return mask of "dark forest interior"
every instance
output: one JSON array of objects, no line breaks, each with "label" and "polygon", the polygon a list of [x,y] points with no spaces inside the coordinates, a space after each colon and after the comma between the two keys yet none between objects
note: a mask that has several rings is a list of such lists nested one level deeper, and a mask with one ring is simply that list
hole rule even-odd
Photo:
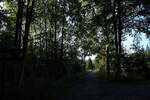
[{"label": "dark forest interior", "polygon": [[[149,100],[150,86],[150,4],[149,0],[0,0],[0,93],[1,95],[0,100],[62,100],[128,100]],[[143,41],[140,36],[144,34],[149,42],[145,47],[139,42]],[[129,50],[126,45],[130,45],[124,43],[129,37],[134,38]]]}]

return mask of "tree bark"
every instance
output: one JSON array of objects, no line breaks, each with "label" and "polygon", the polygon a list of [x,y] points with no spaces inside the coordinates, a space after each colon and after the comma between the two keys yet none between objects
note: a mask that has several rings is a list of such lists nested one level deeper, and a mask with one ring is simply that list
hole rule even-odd
[{"label": "tree bark", "polygon": [[65,17],[65,0],[63,2],[63,14],[62,27],[62,31],[61,44],[61,54],[60,58],[63,62],[64,50],[64,43],[63,45],[64,39],[64,29]]},{"label": "tree bark", "polygon": [[26,20],[25,29],[25,33],[23,39],[23,56],[25,57],[27,50],[28,42],[29,30],[31,22],[33,10],[34,5],[35,1],[35,0],[32,1],[31,9],[30,7],[29,3],[30,5],[30,0],[28,0],[27,10],[26,15]]},{"label": "tree bark", "polygon": [[22,67],[23,65],[22,69],[21,76],[19,84],[19,86],[20,88],[22,84],[24,79],[24,73],[25,71],[24,72],[25,68],[25,61],[27,50],[28,42],[29,30],[31,22],[33,10],[34,5],[35,1],[35,0],[32,1],[32,4],[30,8],[30,5],[29,5],[31,1],[29,0],[28,1],[27,9],[26,16],[26,20],[25,29],[25,33],[23,39],[23,63]]},{"label": "tree bark", "polygon": [[117,28],[117,22],[116,9],[116,2],[114,2],[113,7],[113,19],[114,19],[113,23],[114,27],[115,41],[115,52],[116,56],[115,54],[116,61],[115,62],[115,66],[116,70],[115,68],[116,72],[116,73],[115,77],[117,81],[118,80],[120,79],[120,63],[119,56],[118,51],[119,53],[118,48],[119,48],[118,43],[118,28],[117,30],[118,26]]},{"label": "tree bark", "polygon": [[[46,40],[48,40],[47,27],[47,21],[45,17],[45,40],[46,38],[45,42],[45,46],[46,50],[45,48],[46,54],[46,58],[48,58],[48,53],[47,55],[48,51],[48,41]],[[45,12],[46,12],[46,11],[45,10]]]},{"label": "tree bark", "polygon": [[15,46],[16,48],[20,48],[21,43],[21,39],[22,25],[22,20],[23,10],[23,6],[24,2],[22,0],[18,0],[18,9],[16,17],[17,17],[16,23],[16,27],[15,38]]},{"label": "tree bark", "polygon": [[[121,43],[122,41],[122,27],[121,14],[121,9],[122,9],[120,0],[118,0],[117,4],[118,8],[117,6],[118,16],[117,15],[118,19],[117,17],[118,21],[118,25],[117,27],[118,29],[118,61],[117,59],[118,65],[118,74],[122,73],[121,72],[121,55],[122,49],[121,51],[122,47]],[[119,75],[118,78],[119,79],[122,77]]]},{"label": "tree bark", "polygon": [[54,61],[57,61],[57,17],[56,19],[57,15],[56,17],[57,8],[56,10],[57,4],[57,0],[55,2],[55,16],[54,29],[55,29],[54,32]]},{"label": "tree bark", "polygon": [[107,51],[106,63],[107,61],[107,76],[109,79],[110,75],[110,69],[109,56],[109,50],[108,47],[106,53]]},{"label": "tree bark", "polygon": [[[109,46],[107,46],[106,49],[106,62],[107,74],[108,80],[110,76],[110,68],[109,55]],[[107,40],[109,44],[109,34],[106,34]]]}]

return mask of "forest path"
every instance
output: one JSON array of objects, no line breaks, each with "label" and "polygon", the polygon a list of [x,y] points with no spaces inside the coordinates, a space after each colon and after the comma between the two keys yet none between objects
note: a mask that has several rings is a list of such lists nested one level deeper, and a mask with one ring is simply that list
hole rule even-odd
[{"label": "forest path", "polygon": [[98,80],[96,80],[96,72],[87,72],[84,78],[81,80],[66,93],[66,95],[62,96],[59,97],[59,100],[150,100],[150,84],[124,84],[118,83],[102,82]]}]

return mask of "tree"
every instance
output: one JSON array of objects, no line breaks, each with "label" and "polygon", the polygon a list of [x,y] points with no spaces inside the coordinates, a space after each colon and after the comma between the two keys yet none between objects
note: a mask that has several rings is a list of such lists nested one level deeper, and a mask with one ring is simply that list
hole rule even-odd
[{"label": "tree", "polygon": [[88,69],[89,69],[93,70],[95,67],[91,59],[91,57],[88,62]]},{"label": "tree", "polygon": [[18,0],[18,9],[16,17],[17,18],[16,22],[16,26],[15,39],[15,44],[16,48],[20,48],[21,44],[21,40],[22,30],[22,22],[23,16],[22,18],[23,14],[24,2],[23,0]]},{"label": "tree", "polygon": [[[26,17],[25,30],[23,38],[23,55],[22,53],[23,57],[24,60],[26,59],[26,55],[27,51],[28,43],[29,32],[30,26],[32,19],[32,15],[34,6],[35,0],[29,1],[31,0],[28,0],[27,3],[26,13]],[[26,61],[23,61],[23,66],[21,74],[20,82],[19,86],[21,86],[24,79],[24,75],[25,65],[24,66],[25,62]]]}]

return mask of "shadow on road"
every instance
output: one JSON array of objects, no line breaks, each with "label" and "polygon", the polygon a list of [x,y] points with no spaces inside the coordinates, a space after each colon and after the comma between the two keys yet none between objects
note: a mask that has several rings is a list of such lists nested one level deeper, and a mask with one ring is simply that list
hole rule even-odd
[{"label": "shadow on road", "polygon": [[101,82],[97,80],[96,79],[96,72],[94,71],[88,71],[83,79],[81,80],[66,93],[67,94],[59,98],[59,100],[149,100],[150,96],[149,94],[150,92],[150,85],[138,84],[132,85],[126,84],[122,84],[106,82]]}]

